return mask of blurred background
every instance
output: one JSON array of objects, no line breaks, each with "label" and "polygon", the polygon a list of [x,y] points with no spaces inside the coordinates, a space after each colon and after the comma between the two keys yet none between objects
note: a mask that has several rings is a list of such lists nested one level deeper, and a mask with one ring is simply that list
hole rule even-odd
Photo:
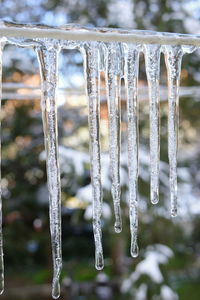
[{"label": "blurred background", "polygon": [[[87,101],[85,97],[82,58],[79,52],[74,50],[60,52],[59,63],[59,78],[58,115],[62,194],[62,217],[63,251],[62,294],[61,300],[111,300],[116,299],[161,300],[195,300],[200,299],[200,117],[200,59],[199,52],[184,56],[181,77],[180,124],[178,164],[179,184],[179,217],[171,219],[169,197],[167,145],[167,84],[166,71],[163,55],[161,59],[161,130],[160,201],[158,205],[151,206],[149,196],[149,116],[148,95],[143,54],[141,54],[139,80],[140,131],[139,212],[139,240],[140,254],[135,260],[129,256],[130,240],[127,200],[127,164],[126,101],[122,92],[122,154],[121,171],[123,226],[123,233],[115,234],[113,228],[113,210],[110,187],[108,147],[108,118],[105,94],[102,92],[101,109],[102,167],[104,196],[103,215],[103,240],[105,259],[105,269],[101,272],[96,271],[94,265],[94,247],[91,217],[91,191],[88,146],[89,136],[87,122]],[[2,121],[2,175],[3,221],[5,264],[5,292],[1,299],[17,300],[50,299],[51,287],[52,267],[48,212],[48,198],[40,102],[40,80],[38,64],[33,50],[6,46],[3,57],[3,96],[1,117]],[[0,0],[0,19],[22,23],[40,23],[53,26],[74,23],[90,26],[101,26],[200,34],[200,1],[173,0],[38,0]],[[101,80],[104,89],[104,73]]]}]

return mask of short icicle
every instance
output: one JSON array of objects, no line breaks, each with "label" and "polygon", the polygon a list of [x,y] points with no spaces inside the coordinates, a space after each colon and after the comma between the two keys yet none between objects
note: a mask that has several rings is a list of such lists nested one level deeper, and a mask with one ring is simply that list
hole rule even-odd
[{"label": "short icicle", "polygon": [[128,161],[129,183],[129,209],[130,221],[131,243],[131,247],[130,251],[133,258],[138,256],[138,245],[137,241],[138,223],[138,134],[138,115],[137,92],[138,79],[139,59],[139,52],[136,45],[129,44],[131,45],[125,45],[125,84],[127,99],[127,109],[128,131]]},{"label": "short icicle", "polygon": [[84,63],[84,69],[86,85],[86,91],[88,98],[88,104],[89,114],[88,121],[89,125],[90,141],[90,151],[91,177],[93,197],[93,226],[95,246],[95,265],[97,270],[103,269],[104,264],[102,242],[101,215],[102,217],[102,196],[101,173],[100,150],[99,116],[100,118],[100,71],[99,66],[100,60],[98,48],[98,44],[95,42],[89,42],[85,44],[83,49]]},{"label": "short icicle", "polygon": [[[2,223],[2,196],[1,185],[0,187],[0,295],[3,293],[4,289],[4,270],[3,247],[3,240]],[[3,48],[4,44],[0,42],[0,107],[1,107],[2,89],[2,64]],[[0,167],[0,183],[1,181],[1,165]],[[0,152],[1,150],[1,139],[0,141]],[[0,129],[1,127],[1,119],[0,121]]]},{"label": "short icicle", "polygon": [[165,46],[165,59],[167,68],[168,78],[168,105],[169,109],[168,114],[168,146],[169,168],[169,178],[170,190],[171,210],[171,214],[173,217],[177,215],[177,159],[178,137],[179,111],[179,88],[180,82],[181,64],[183,53],[181,46]]},{"label": "short icicle", "polygon": [[42,96],[41,102],[43,122],[46,156],[47,172],[49,195],[50,221],[50,227],[52,248],[53,264],[53,273],[52,296],[56,300],[60,295],[60,288],[59,279],[62,267],[61,233],[61,192],[60,177],[58,156],[57,117],[56,92],[57,86],[58,60],[58,56],[59,52],[55,45],[54,45],[49,42],[48,46],[46,41],[44,46],[40,48],[37,48],[37,54],[40,68]]},{"label": "short icicle", "polygon": [[119,45],[116,43],[108,43],[107,46],[106,69],[105,75],[106,81],[107,96],[109,120],[109,141],[110,163],[110,168],[112,184],[112,188],[111,188],[114,207],[115,221],[115,232],[120,233],[122,229],[122,225],[120,203],[120,196],[121,192],[120,183],[120,129],[120,120],[121,116],[120,107],[120,97],[121,73],[120,66],[121,58],[119,54],[120,52]]},{"label": "short icicle", "polygon": [[151,195],[151,202],[154,204],[158,203],[159,199],[159,173],[160,151],[160,141],[159,118],[159,104],[160,100],[159,93],[159,88],[160,66],[160,45],[144,45],[145,62],[146,68],[146,72],[149,90],[149,95],[150,117],[150,169],[151,177],[150,181],[151,181],[150,187]]}]

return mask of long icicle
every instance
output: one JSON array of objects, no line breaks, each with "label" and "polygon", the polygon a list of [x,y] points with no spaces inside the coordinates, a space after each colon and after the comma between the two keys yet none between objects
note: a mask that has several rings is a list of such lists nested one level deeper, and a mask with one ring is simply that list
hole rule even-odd
[{"label": "long icicle", "polygon": [[150,187],[151,193],[151,202],[154,204],[158,203],[159,199],[159,173],[160,151],[160,141],[159,118],[159,104],[160,100],[159,93],[159,88],[160,66],[160,45],[145,45],[144,47],[146,71],[147,78],[149,90],[150,114],[150,159],[151,179],[151,183]]},{"label": "long icicle", "polygon": [[50,227],[52,247],[53,266],[52,298],[57,299],[60,295],[60,288],[59,279],[62,267],[61,233],[61,192],[60,177],[58,155],[57,118],[56,95],[57,82],[58,64],[58,51],[56,48],[52,47],[48,49],[45,46],[37,49],[37,52],[40,69],[42,90],[42,97],[41,101],[43,121],[46,155],[47,172],[49,195],[50,221]]},{"label": "long icicle", "polygon": [[[1,164],[0,167],[0,295],[3,293],[4,289],[4,263],[3,254],[3,241],[2,222],[2,199],[1,180]],[[3,50],[4,44],[2,43],[0,43],[0,110],[1,108],[2,89],[2,62]],[[1,152],[1,139],[0,141],[0,154]],[[0,130],[1,128],[1,119],[0,121]]]},{"label": "long icicle", "polygon": [[181,65],[183,53],[181,46],[165,46],[165,59],[167,68],[168,78],[168,105],[169,109],[168,114],[168,146],[169,168],[169,175],[171,208],[171,215],[176,217],[177,213],[177,159],[178,137],[179,115],[179,89],[180,81]]},{"label": "long icicle", "polygon": [[86,85],[86,91],[88,98],[88,103],[89,115],[88,119],[90,136],[90,151],[91,177],[93,196],[93,227],[95,246],[95,263],[96,269],[101,270],[104,265],[102,242],[101,218],[102,212],[102,196],[101,173],[100,150],[99,115],[100,117],[100,65],[100,60],[97,42],[89,42],[84,45],[83,53],[84,55],[84,69]]},{"label": "long icicle", "polygon": [[138,115],[137,92],[138,79],[139,59],[139,53],[136,45],[130,45],[125,45],[125,83],[127,99],[127,108],[128,130],[128,160],[129,182],[129,210],[130,220],[131,242],[131,247],[130,252],[133,257],[138,257],[137,231],[138,233],[138,134]]},{"label": "long icicle", "polygon": [[119,66],[119,51],[117,43],[108,43],[107,46],[107,56],[105,77],[106,81],[107,97],[108,104],[109,122],[109,141],[110,163],[110,168],[112,184],[112,188],[111,188],[113,200],[114,207],[115,221],[115,232],[119,233],[122,229],[122,225],[120,203],[120,196],[121,192],[120,185],[120,120],[121,116],[120,107],[120,90],[121,80]]}]

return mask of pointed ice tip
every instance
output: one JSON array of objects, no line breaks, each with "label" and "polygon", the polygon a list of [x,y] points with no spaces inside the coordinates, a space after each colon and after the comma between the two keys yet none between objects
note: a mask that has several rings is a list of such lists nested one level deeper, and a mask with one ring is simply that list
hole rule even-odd
[{"label": "pointed ice tip", "polygon": [[121,233],[122,229],[122,224],[117,222],[116,222],[114,226],[115,232],[117,233]]},{"label": "pointed ice tip", "polygon": [[101,264],[96,264],[95,267],[98,271],[102,270],[104,268],[104,264],[103,263]]},{"label": "pointed ice tip", "polygon": [[52,298],[54,299],[58,299],[60,296],[60,286],[59,281],[57,281],[53,283],[52,294]]},{"label": "pointed ice tip", "polygon": [[153,192],[151,195],[151,203],[155,205],[156,204],[159,202],[159,197],[157,192]]},{"label": "pointed ice tip", "polygon": [[96,257],[95,268],[98,270],[102,270],[104,267],[104,263],[103,254],[101,253],[97,253]]},{"label": "pointed ice tip", "polygon": [[171,212],[171,217],[176,217],[177,215],[177,209],[172,209]]},{"label": "pointed ice tip", "polygon": [[131,248],[130,252],[132,257],[134,258],[138,257],[139,252],[139,248],[137,244],[133,246],[131,246]]}]

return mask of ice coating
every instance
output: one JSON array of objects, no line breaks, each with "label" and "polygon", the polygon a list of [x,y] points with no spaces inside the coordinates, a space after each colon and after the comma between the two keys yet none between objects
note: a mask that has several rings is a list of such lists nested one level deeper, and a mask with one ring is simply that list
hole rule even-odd
[{"label": "ice coating", "polygon": [[169,179],[170,189],[171,211],[171,215],[176,217],[177,213],[177,159],[178,137],[179,115],[179,88],[180,82],[181,64],[183,53],[181,46],[165,46],[165,59],[167,68],[168,78],[168,147],[169,169]]},{"label": "ice coating", "polygon": [[62,267],[61,237],[61,194],[60,177],[58,155],[57,119],[56,93],[57,85],[58,61],[58,57],[59,49],[53,44],[46,41],[44,46],[36,49],[40,68],[42,97],[41,102],[43,122],[46,156],[47,173],[49,194],[50,229],[52,246],[53,266],[52,298],[57,299],[60,295],[60,288],[59,279]]},{"label": "ice coating", "polygon": [[96,269],[101,270],[104,265],[102,242],[101,218],[102,212],[102,196],[101,173],[100,150],[99,122],[100,112],[100,58],[99,53],[98,46],[97,42],[89,42],[85,44],[83,49],[84,57],[84,68],[86,87],[86,91],[88,98],[88,105],[89,113],[88,117],[90,140],[90,151],[91,177],[93,196],[93,227],[95,246],[95,263]]},{"label": "ice coating", "polygon": [[159,199],[159,173],[160,151],[160,146],[159,113],[159,100],[160,102],[159,93],[159,89],[160,67],[160,45],[144,45],[144,49],[146,70],[147,80],[148,82],[150,115],[150,174],[151,172],[150,181],[150,186],[151,202],[154,204],[158,203]]},{"label": "ice coating", "polygon": [[[3,241],[2,224],[2,197],[1,184],[0,186],[0,295],[3,293],[4,289],[4,267],[3,250]],[[2,64],[3,48],[4,44],[0,42],[0,109],[1,107],[2,87]],[[1,181],[1,164],[0,166],[0,183]],[[0,152],[1,150],[1,139],[0,141]],[[0,129],[1,127],[1,119],[0,121]]]},{"label": "ice coating", "polygon": [[120,47],[118,43],[107,43],[106,70],[105,75],[106,81],[107,97],[108,107],[109,129],[109,143],[110,165],[110,172],[112,183],[111,189],[114,207],[115,221],[114,229],[117,233],[121,232],[122,228],[121,214],[120,203],[120,196],[121,192],[120,185],[120,119],[121,115],[120,108],[120,98],[121,72],[121,64]]},{"label": "ice coating", "polygon": [[135,257],[138,255],[137,232],[138,232],[138,141],[139,137],[138,130],[138,115],[137,92],[138,77],[139,61],[139,52],[136,45],[125,45],[125,84],[127,100],[127,111],[128,133],[128,161],[129,183],[129,211],[130,221],[131,243],[131,247],[130,251],[132,256]]},{"label": "ice coating", "polygon": [[[112,189],[115,217],[115,231],[120,232],[122,228],[120,205],[120,93],[121,76],[125,78],[127,101],[128,129],[128,160],[129,182],[130,223],[131,239],[131,255],[135,258],[138,254],[137,236],[138,226],[138,125],[137,88],[139,61],[139,50],[144,50],[150,102],[150,144],[151,166],[151,203],[157,203],[159,199],[159,161],[160,157],[159,148],[159,84],[160,62],[160,44],[165,45],[164,40],[177,44],[184,40],[186,44],[182,46],[162,46],[162,52],[164,49],[168,75],[169,99],[168,142],[170,173],[170,185],[171,213],[174,217],[177,213],[177,147],[178,125],[178,94],[180,77],[181,61],[183,53],[192,53],[199,44],[199,36],[196,36],[195,46],[189,44],[189,39],[193,42],[194,36],[165,33],[159,33],[144,31],[124,31],[116,29],[89,29],[75,25],[63,26],[59,31],[40,25],[27,26],[1,22],[0,35],[4,36],[5,30],[14,28],[13,32],[18,34],[12,36],[11,31],[5,31],[10,34],[3,39],[8,43],[21,47],[32,48],[36,49],[40,66],[42,85],[42,105],[45,141],[47,157],[47,169],[50,200],[50,221],[54,272],[52,298],[58,298],[60,293],[59,278],[62,266],[61,245],[61,210],[60,181],[58,156],[56,97],[57,79],[57,64],[59,48],[75,49],[84,48],[84,57],[86,89],[88,95],[91,167],[91,178],[93,190],[93,222],[95,246],[96,266],[99,270],[103,268],[103,257],[101,224],[102,204],[101,171],[99,129],[99,99],[100,71],[105,71],[109,115],[110,151]],[[2,205],[0,200],[0,293],[3,293],[3,259],[2,236]],[[2,70],[2,43],[0,47],[0,78]],[[84,36],[88,41],[90,37],[96,41],[90,42],[78,38]],[[141,46],[132,44],[133,40]],[[20,32],[14,29],[25,29]],[[64,38],[66,32],[70,34]],[[53,33],[54,40],[45,37],[52,38]],[[122,44],[123,40],[128,44]]]},{"label": "ice coating", "polygon": [[98,45],[99,53],[100,61],[99,65],[100,71],[105,71],[106,69],[106,60],[107,62],[106,55],[106,47],[105,43],[99,42]]}]

